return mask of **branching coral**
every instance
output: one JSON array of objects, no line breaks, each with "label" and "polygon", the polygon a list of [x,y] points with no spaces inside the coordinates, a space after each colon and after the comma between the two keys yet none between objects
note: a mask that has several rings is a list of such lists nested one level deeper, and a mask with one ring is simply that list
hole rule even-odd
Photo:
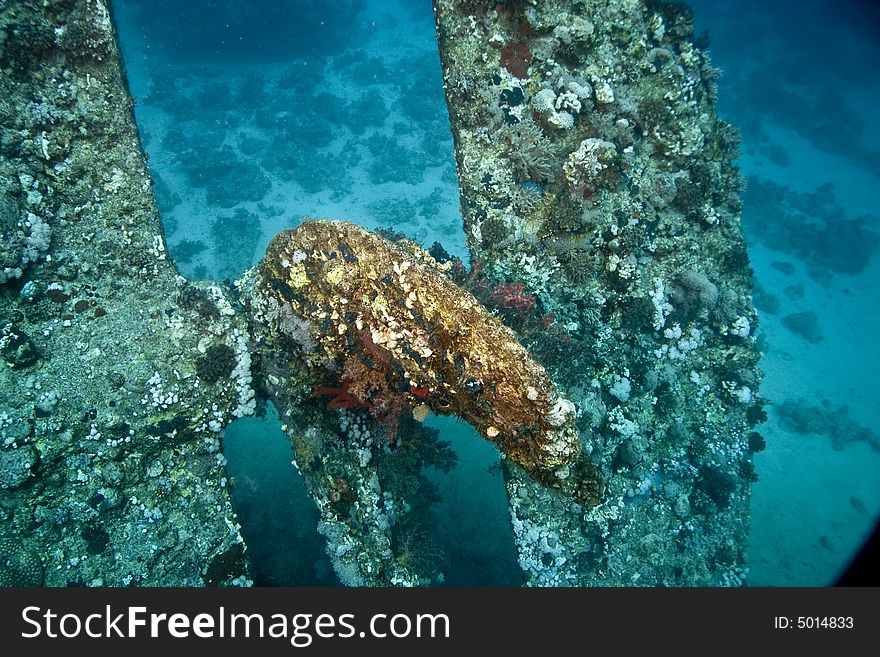
[{"label": "branching coral", "polygon": [[510,146],[509,156],[514,168],[514,172],[518,181],[553,181],[555,177],[553,168],[554,150],[554,145],[539,126],[532,119],[526,119],[506,129],[506,136]]}]

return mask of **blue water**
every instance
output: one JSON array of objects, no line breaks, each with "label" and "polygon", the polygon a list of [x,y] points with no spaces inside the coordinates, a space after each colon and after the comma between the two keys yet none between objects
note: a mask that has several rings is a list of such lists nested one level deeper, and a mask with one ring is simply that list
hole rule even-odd
[{"label": "blue water", "polygon": [[880,326],[880,263],[876,254],[880,240],[877,206],[880,190],[880,72],[872,63],[880,60],[880,26],[876,3],[820,0],[781,2],[694,0],[697,28],[710,30],[712,62],[725,72],[719,83],[719,114],[743,130],[741,169],[748,181],[742,218],[756,280],[755,302],[760,315],[766,378],[761,392],[773,402],[764,430],[769,448],[755,458],[761,480],[753,488],[749,579],[755,584],[822,584],[832,581],[877,517],[880,506],[880,385],[878,333]]},{"label": "blue water", "polygon": [[[697,30],[706,30],[713,63],[724,71],[719,83],[718,113],[743,131],[741,169],[749,184],[744,196],[743,224],[754,268],[765,381],[761,395],[773,401],[764,429],[768,448],[755,457],[760,481],[753,487],[749,582],[756,585],[816,585],[830,583],[852,555],[880,511],[880,367],[879,221],[876,215],[880,188],[880,90],[878,16],[872,4],[837,0],[785,2],[693,0]],[[450,253],[466,258],[449,128],[429,0],[372,0],[349,2],[191,2],[116,0],[114,4],[137,114],[172,254],[187,277],[233,279],[257,261],[271,236],[309,216],[345,218],[372,228],[391,228],[428,245],[439,239]],[[224,441],[237,504],[259,584],[335,584],[336,580],[313,530],[316,514],[292,465],[288,444],[272,415],[231,426]],[[495,452],[472,437],[469,426],[449,421],[438,427],[459,453],[459,467],[434,478],[442,493],[437,538],[457,554],[447,573],[448,584],[518,584],[520,579]],[[231,20],[220,19],[219,7],[237,6]]]}]

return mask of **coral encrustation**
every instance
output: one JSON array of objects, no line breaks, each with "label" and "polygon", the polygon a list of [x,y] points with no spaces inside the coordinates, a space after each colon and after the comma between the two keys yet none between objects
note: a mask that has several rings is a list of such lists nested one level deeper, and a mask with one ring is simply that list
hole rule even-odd
[{"label": "coral encrustation", "polygon": [[[543,367],[534,361],[508,328],[467,292],[456,286],[428,253],[412,243],[394,244],[356,225],[338,221],[308,220],[297,228],[277,234],[255,274],[251,303],[259,306],[276,339],[289,344],[313,376],[315,395],[334,395],[329,407],[363,407],[386,426],[389,440],[394,440],[399,417],[416,409],[422,418],[427,407],[439,414],[455,414],[467,421],[537,480],[579,497],[585,468],[573,467],[580,454],[579,436],[574,427],[575,407],[560,395]],[[596,491],[596,481],[586,487]]]}]

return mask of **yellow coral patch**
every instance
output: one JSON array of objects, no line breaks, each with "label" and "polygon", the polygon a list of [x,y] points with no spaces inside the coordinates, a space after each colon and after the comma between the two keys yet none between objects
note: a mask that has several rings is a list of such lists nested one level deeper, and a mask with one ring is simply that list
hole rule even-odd
[{"label": "yellow coral patch", "polygon": [[297,289],[302,288],[308,285],[309,281],[304,265],[301,263],[290,263],[288,271],[288,276],[290,285]]},{"label": "yellow coral patch", "polygon": [[345,279],[345,266],[340,262],[336,261],[329,265],[325,273],[325,280],[332,285],[338,285]]}]

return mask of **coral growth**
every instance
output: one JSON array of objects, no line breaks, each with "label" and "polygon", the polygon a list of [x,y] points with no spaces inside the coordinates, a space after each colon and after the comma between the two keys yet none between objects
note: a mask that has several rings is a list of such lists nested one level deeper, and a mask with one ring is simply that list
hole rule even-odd
[{"label": "coral growth", "polygon": [[[461,207],[472,260],[485,263],[461,281],[510,328],[578,403],[580,435],[591,435],[589,465],[600,472],[585,479],[606,481],[605,491],[582,492],[601,503],[575,520],[559,500],[512,468],[504,469],[519,563],[535,585],[729,585],[742,583],[750,483],[755,479],[747,437],[762,416],[749,265],[737,218],[742,181],[731,161],[736,157],[736,133],[714,114],[716,71],[697,44],[686,4],[612,0],[476,3],[471,0],[434,0],[463,203]],[[856,271],[874,251],[868,221],[836,221],[821,193],[805,198],[786,197],[793,235],[771,232],[778,219],[762,221],[764,240],[779,250],[845,244],[855,235],[865,238],[835,261],[835,271]],[[781,192],[762,184],[754,198],[779,208]],[[805,317],[788,321],[815,340]],[[816,216],[813,231],[802,215]]]},{"label": "coral growth", "polygon": [[[385,426],[390,440],[395,437],[399,421],[416,407],[427,406],[437,414],[458,414],[537,480],[575,495],[598,486],[595,480],[585,484],[575,474],[590,470],[572,466],[581,452],[573,404],[559,396],[551,379],[518,342],[514,334],[472,296],[448,280],[443,267],[426,252],[411,244],[396,245],[358,226],[338,221],[310,221],[274,237],[260,266],[253,273],[250,303],[270,324],[277,323],[276,338],[285,339],[277,306],[285,307],[309,325],[318,348],[310,353],[289,342],[317,382],[330,384],[312,389],[316,395],[332,395],[331,408],[364,408]],[[494,288],[503,301],[522,309],[535,303],[515,282]]]},{"label": "coral growth", "polygon": [[500,283],[495,286],[492,291],[492,298],[498,306],[509,309],[529,311],[535,306],[536,298],[532,295],[526,293],[524,284],[520,282],[513,283]]},{"label": "coral growth", "polygon": [[553,181],[555,177],[553,167],[554,145],[537,124],[530,119],[526,119],[505,130],[509,145],[508,154],[514,169],[516,179],[521,182],[533,181],[538,182]]},{"label": "coral growth", "polygon": [[524,79],[528,77],[528,69],[532,61],[532,54],[527,44],[523,42],[511,42],[502,49],[500,56],[500,65],[517,78]]},{"label": "coral growth", "polygon": [[597,138],[587,138],[582,141],[576,150],[572,152],[563,166],[566,182],[571,193],[576,197],[587,197],[595,193],[597,189],[610,186],[616,179],[616,168],[617,152],[614,144]]},{"label": "coral growth", "polygon": [[196,362],[196,371],[200,379],[209,384],[213,384],[219,381],[230,377],[236,365],[236,357],[235,350],[225,343],[221,343],[208,347],[204,355]]}]

